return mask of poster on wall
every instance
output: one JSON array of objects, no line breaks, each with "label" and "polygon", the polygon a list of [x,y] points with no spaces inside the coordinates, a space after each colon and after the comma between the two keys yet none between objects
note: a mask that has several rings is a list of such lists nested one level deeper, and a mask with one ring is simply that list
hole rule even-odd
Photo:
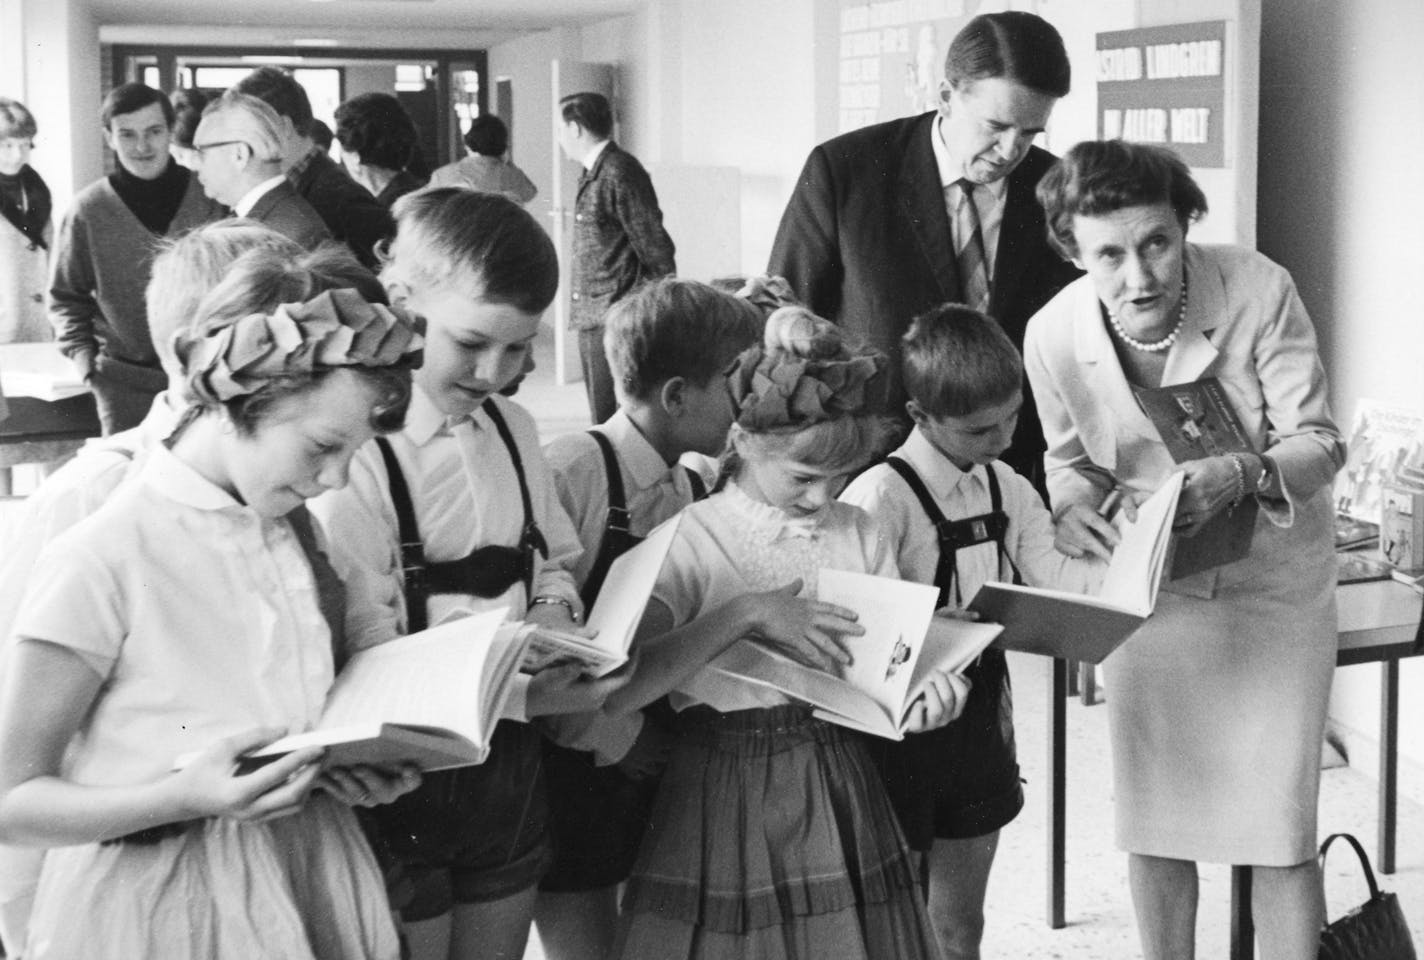
[{"label": "poster on wall", "polygon": [[1221,168],[1225,166],[1224,123],[1225,84],[1224,79],[1226,21],[1212,21],[1098,33],[1096,70],[1098,138],[1160,144],[1174,149],[1191,168]]},{"label": "poster on wall", "polygon": [[839,34],[840,43],[838,132],[845,132],[885,120],[917,114],[937,108],[946,52],[954,36],[978,11],[979,4],[968,4],[963,0],[841,0]]}]

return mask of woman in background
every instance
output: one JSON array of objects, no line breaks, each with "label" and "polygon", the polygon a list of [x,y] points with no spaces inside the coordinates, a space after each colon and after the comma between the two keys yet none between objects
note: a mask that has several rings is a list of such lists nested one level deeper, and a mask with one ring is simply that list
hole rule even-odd
[{"label": "woman in background", "polygon": [[425,181],[407,169],[417,149],[418,135],[413,122],[400,102],[391,94],[371,92],[358,95],[342,103],[335,112],[335,138],[340,145],[342,162],[350,175],[388,209],[398,198],[423,186]]},{"label": "woman in background", "polygon": [[48,255],[53,233],[51,195],[42,177],[29,165],[37,129],[35,118],[21,102],[0,96],[0,211],[5,222],[0,225],[0,343],[47,341],[54,338],[45,307],[45,292],[48,285]]}]

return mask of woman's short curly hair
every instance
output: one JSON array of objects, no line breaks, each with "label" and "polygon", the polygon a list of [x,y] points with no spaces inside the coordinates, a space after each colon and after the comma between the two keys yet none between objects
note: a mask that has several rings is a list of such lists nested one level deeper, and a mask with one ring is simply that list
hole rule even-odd
[{"label": "woman's short curly hair", "polygon": [[364,165],[398,171],[406,168],[418,142],[418,133],[409,115],[396,97],[387,93],[367,92],[356,96],[342,103],[335,111],[335,137],[345,151],[356,154]]}]

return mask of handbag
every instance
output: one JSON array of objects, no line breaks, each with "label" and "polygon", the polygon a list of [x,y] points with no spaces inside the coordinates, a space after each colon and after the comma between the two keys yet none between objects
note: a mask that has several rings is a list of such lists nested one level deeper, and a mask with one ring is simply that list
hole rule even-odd
[{"label": "handbag", "polygon": [[1411,935],[1396,894],[1380,891],[1366,853],[1356,838],[1350,834],[1336,833],[1326,838],[1320,848],[1319,859],[1323,871],[1327,852],[1333,841],[1343,839],[1353,847],[1360,861],[1370,893],[1368,900],[1345,915],[1326,925],[1321,934],[1319,960],[1418,960]]}]

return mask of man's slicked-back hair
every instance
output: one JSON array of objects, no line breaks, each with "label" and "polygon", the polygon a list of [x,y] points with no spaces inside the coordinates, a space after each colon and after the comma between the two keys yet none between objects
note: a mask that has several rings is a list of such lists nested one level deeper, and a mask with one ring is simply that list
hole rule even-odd
[{"label": "man's slicked-back hair", "polygon": [[110,129],[110,123],[114,117],[134,113],[154,103],[160,104],[167,125],[171,128],[175,120],[175,111],[167,96],[160,91],[137,82],[120,84],[109,92],[102,103],[99,114],[102,127],[106,130]]},{"label": "man's slicked-back hair", "polygon": [[946,55],[945,78],[957,89],[976,80],[1002,78],[1022,85],[1040,93],[1059,98],[1066,96],[1070,90],[1071,67],[1061,36],[1053,26],[1037,15],[1018,10],[976,16],[954,38]]},{"label": "man's slicked-back hair", "polygon": [[557,252],[545,229],[521,205],[501,195],[477,192],[460,187],[444,187],[418,191],[401,197],[391,209],[398,226],[382,277],[421,287],[450,286],[487,302],[510,305],[525,313],[540,314],[548,308],[557,292],[559,276]]},{"label": "man's slicked-back hair", "polygon": [[965,416],[992,405],[1003,403],[1023,387],[1024,370],[1021,355],[1001,326],[988,316],[963,304],[945,303],[915,318],[902,340],[903,376],[907,396],[933,417]]},{"label": "man's slicked-back hair", "polygon": [[613,115],[611,105],[606,97],[597,92],[580,92],[565,96],[560,100],[561,116],[565,122],[573,121],[600,140],[611,137],[613,129]]},{"label": "man's slicked-back hair", "polygon": [[310,101],[305,90],[292,74],[274,66],[260,66],[233,85],[232,90],[255,97],[267,103],[280,115],[290,120],[298,135],[307,136],[313,117]]}]

